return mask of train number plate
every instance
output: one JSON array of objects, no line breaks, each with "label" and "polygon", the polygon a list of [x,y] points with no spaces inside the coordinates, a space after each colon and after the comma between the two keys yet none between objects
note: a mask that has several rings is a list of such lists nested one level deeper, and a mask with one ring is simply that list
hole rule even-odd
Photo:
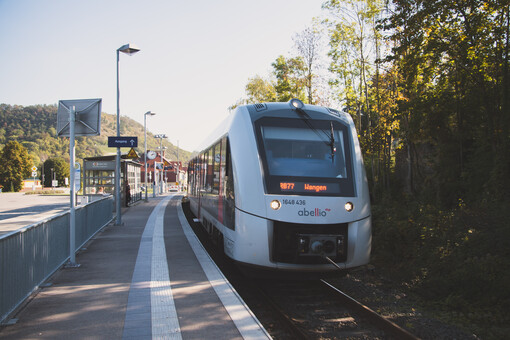
[{"label": "train number plate", "polygon": [[305,206],[306,204],[306,200],[300,199],[282,199],[281,201],[283,205],[294,205]]}]

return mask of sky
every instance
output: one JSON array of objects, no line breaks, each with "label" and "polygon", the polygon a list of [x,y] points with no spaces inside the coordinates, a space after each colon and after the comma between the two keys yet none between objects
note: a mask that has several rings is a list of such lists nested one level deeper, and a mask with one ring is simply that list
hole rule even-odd
[{"label": "sky", "polygon": [[267,77],[271,71],[271,64],[280,55],[290,56],[293,50],[293,36],[312,25],[312,19],[321,15],[321,5],[325,0],[166,0],[0,0],[0,103],[15,105],[57,104],[59,100],[102,98],[102,112],[116,115],[116,49],[127,43],[136,45],[141,51],[133,55],[119,54],[120,115],[129,117],[143,124],[145,111],[153,111],[156,115],[147,117],[147,130],[155,134],[166,134],[170,142],[187,151],[194,151],[214,128],[228,115],[228,107],[245,97],[245,86],[250,78],[256,75]]}]

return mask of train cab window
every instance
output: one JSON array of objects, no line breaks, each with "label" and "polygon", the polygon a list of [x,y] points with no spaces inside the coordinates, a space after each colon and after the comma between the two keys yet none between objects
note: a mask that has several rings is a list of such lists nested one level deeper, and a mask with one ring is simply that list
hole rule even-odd
[{"label": "train cab window", "polygon": [[[305,122],[301,119],[275,118],[264,117],[256,122],[256,129],[259,149],[265,172],[266,188],[269,193],[325,195],[334,195],[341,194],[347,196],[352,196],[354,191],[351,164],[351,156],[348,130],[347,126],[337,121],[317,120]],[[313,188],[311,191],[306,188]]]},{"label": "train cab window", "polygon": [[310,129],[266,126],[268,127],[262,127],[262,133],[264,140],[264,144],[266,151],[267,163],[270,174],[274,175],[342,178],[346,177],[346,173],[345,154],[343,144],[343,131],[334,130],[334,146],[328,145],[329,141],[322,139]]}]

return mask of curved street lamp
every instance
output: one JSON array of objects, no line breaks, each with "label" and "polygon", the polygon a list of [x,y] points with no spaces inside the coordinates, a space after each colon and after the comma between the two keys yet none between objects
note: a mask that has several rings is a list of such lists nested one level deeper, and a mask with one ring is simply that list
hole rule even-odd
[{"label": "curved street lamp", "polygon": [[[117,68],[117,137],[120,137],[120,107],[119,105],[120,101],[119,78],[119,52],[131,55],[139,51],[139,48],[132,44],[125,44],[116,50],[117,62],[116,64]],[[116,221],[115,225],[120,226],[121,224],[121,201],[120,178],[120,172],[121,154],[120,147],[117,147],[116,161],[115,174],[115,183],[116,217]]]}]

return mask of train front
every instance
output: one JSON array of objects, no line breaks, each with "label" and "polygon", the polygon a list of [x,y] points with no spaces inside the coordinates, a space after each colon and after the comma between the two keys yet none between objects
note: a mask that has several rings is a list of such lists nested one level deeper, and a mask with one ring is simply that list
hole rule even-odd
[{"label": "train front", "polygon": [[238,201],[236,246],[231,248],[233,258],[240,262],[273,269],[293,271],[331,271],[355,267],[368,263],[371,249],[371,216],[367,181],[356,131],[351,117],[347,114],[319,106],[305,105],[297,99],[287,103],[252,105],[247,107],[253,128],[260,172],[261,192],[257,181],[247,179],[259,170],[244,168],[239,159],[236,163],[238,178]]}]

